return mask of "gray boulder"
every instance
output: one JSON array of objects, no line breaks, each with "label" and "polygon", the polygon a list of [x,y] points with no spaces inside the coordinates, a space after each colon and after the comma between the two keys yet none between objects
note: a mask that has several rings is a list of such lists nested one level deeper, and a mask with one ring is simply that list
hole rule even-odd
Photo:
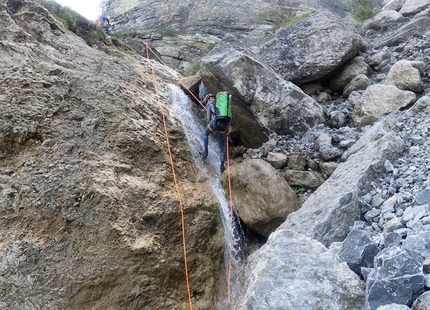
[{"label": "gray boulder", "polygon": [[415,195],[415,202],[420,205],[422,205],[426,204],[430,205],[430,187],[427,188],[419,192]]},{"label": "gray boulder", "polygon": [[321,158],[325,161],[329,161],[338,159],[342,156],[343,152],[343,150],[333,145],[331,136],[325,133],[321,133],[315,142],[315,149],[319,154]]},{"label": "gray boulder", "polygon": [[353,272],[360,276],[362,267],[371,268],[374,266],[373,260],[376,255],[380,250],[374,243],[371,237],[366,232],[362,230],[354,229],[348,234],[347,238],[343,241],[341,249],[339,256],[342,261],[346,262]]},{"label": "gray boulder", "polygon": [[374,53],[373,53],[369,56],[368,63],[371,67],[377,67],[382,63],[386,61],[388,61],[389,62],[391,57],[391,53],[386,51],[379,51],[379,50]]},{"label": "gray boulder", "polygon": [[425,64],[422,62],[415,62],[404,60],[400,60],[393,65],[389,71],[386,79],[385,83],[389,85],[394,85],[402,90],[408,90],[416,92],[421,92],[423,89],[423,83],[421,79],[421,73],[424,74],[425,68]]},{"label": "gray boulder", "polygon": [[402,7],[404,3],[407,0],[390,0],[392,1],[388,1],[382,8],[381,11],[388,10],[392,10],[399,11]]},{"label": "gray boulder", "polygon": [[401,22],[404,20],[404,16],[400,13],[394,10],[383,10],[369,20],[368,20],[363,23],[363,28],[374,29],[378,30],[389,25]]},{"label": "gray boulder", "polygon": [[392,304],[381,306],[376,309],[379,310],[407,310],[411,309],[409,307],[405,305],[401,305],[392,303]]},{"label": "gray boulder", "polygon": [[395,111],[412,103],[416,100],[416,96],[414,92],[401,90],[393,85],[374,84],[368,87],[355,105],[352,116],[355,123],[360,127],[373,124],[378,119],[382,116],[387,114],[390,112]]},{"label": "gray boulder", "polygon": [[363,74],[358,74],[358,75],[354,77],[351,81],[345,88],[343,92],[343,97],[348,97],[351,93],[353,91],[358,91],[363,90],[363,91],[373,83],[372,80],[365,75]]},{"label": "gray boulder", "polygon": [[423,113],[430,113],[430,96],[428,95],[424,95],[426,96],[421,97],[413,106],[412,108],[407,111],[406,110],[406,115],[408,115],[410,117],[415,117]]},{"label": "gray boulder", "polygon": [[290,186],[297,187],[314,190],[323,184],[325,180],[321,173],[313,171],[300,171],[294,170],[286,169],[282,172],[287,182]]},{"label": "gray boulder", "polygon": [[402,240],[402,239],[401,235],[395,232],[389,232],[391,233],[384,234],[382,239],[381,242],[381,246],[385,247],[398,246],[401,244]]},{"label": "gray boulder", "polygon": [[420,253],[423,257],[427,257],[430,256],[430,232],[423,232],[418,234],[409,236],[402,242],[402,249],[407,250],[413,250]]},{"label": "gray boulder", "polygon": [[412,310],[426,310],[430,309],[430,291],[427,291],[425,292],[419,296],[418,297],[413,303],[411,307]]},{"label": "gray boulder", "polygon": [[345,63],[357,55],[359,51],[364,51],[366,47],[360,36],[356,34],[352,27],[337,16],[324,11],[313,15],[306,20],[287,28],[283,28],[279,30],[266,42],[259,48],[259,55],[280,75],[285,79],[299,85],[315,81],[323,80],[340,68]]},{"label": "gray boulder", "polygon": [[329,80],[329,86],[333,91],[342,92],[345,87],[357,76],[361,74],[361,75],[370,76],[372,71],[365,61],[363,57],[355,57],[346,65],[342,68],[340,72],[335,74],[334,77]]},{"label": "gray boulder", "polygon": [[366,310],[376,310],[380,306],[390,303],[402,304],[410,306],[415,298],[424,292],[424,275],[422,270],[423,258],[418,252],[407,250],[403,250],[398,247],[391,247],[383,250],[375,257],[375,265],[374,269],[368,276],[366,284]]},{"label": "gray boulder", "polygon": [[305,132],[315,125],[324,122],[324,113],[322,108],[316,101],[306,94],[298,87],[291,83],[284,80],[264,63],[260,59],[249,47],[230,36],[216,45],[214,49],[202,59],[201,75],[206,88],[211,92],[222,90],[228,90],[233,96],[233,117],[232,126],[238,128],[243,144],[256,148],[268,139],[262,132],[264,128],[278,134],[299,134]]},{"label": "gray boulder", "polygon": [[388,46],[396,46],[407,41],[408,38],[415,36],[421,36],[430,26],[430,16],[422,16],[420,17],[411,19],[409,22],[403,25],[385,37],[380,40],[376,40],[374,44],[375,49],[379,49]]},{"label": "gray boulder", "polygon": [[406,0],[401,9],[400,8],[400,13],[404,15],[404,16],[413,15],[429,7],[430,6],[430,2],[427,0]]},{"label": "gray boulder", "polygon": [[319,242],[287,229],[277,229],[269,238],[267,243],[261,248],[250,256],[239,271],[237,282],[237,292],[230,309],[239,310],[257,309],[261,310],[286,309],[313,310],[318,309],[345,310],[362,310],[364,306],[364,286],[362,282],[332,251],[328,250]]}]

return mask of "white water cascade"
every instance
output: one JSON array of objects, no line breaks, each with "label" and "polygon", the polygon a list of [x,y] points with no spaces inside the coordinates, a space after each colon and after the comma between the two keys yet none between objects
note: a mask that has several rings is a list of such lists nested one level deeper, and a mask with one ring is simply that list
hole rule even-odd
[{"label": "white water cascade", "polygon": [[[219,201],[220,205],[220,210],[225,233],[225,238],[226,248],[225,252],[226,270],[226,276],[228,273],[228,263],[231,262],[234,269],[238,262],[237,257],[240,251],[241,243],[241,236],[240,227],[232,223],[230,215],[230,204],[225,192],[220,184],[220,174],[219,170],[220,162],[218,139],[213,134],[209,138],[209,150],[207,159],[202,159],[200,155],[203,149],[203,138],[205,129],[207,124],[206,119],[206,110],[202,107],[196,106],[178,86],[174,85],[170,85],[172,92],[173,106],[173,110],[180,120],[191,150],[195,164],[205,173],[208,178],[208,182]],[[200,117],[205,120],[203,123],[198,121],[198,117],[192,113],[197,111],[201,113]],[[234,295],[234,284],[231,287],[231,294]]]}]

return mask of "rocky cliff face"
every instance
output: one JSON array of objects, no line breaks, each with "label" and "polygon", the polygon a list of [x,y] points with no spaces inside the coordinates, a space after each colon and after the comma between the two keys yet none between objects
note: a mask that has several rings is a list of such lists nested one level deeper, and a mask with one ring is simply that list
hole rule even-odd
[{"label": "rocky cliff face", "polygon": [[344,17],[348,10],[341,0],[332,0],[324,1],[314,0],[302,1],[256,0],[236,1],[232,0],[216,1],[205,0],[201,1],[186,0],[182,1],[133,1],[111,0],[106,2],[105,13],[112,17],[114,31],[118,33],[126,33],[130,37],[146,41],[163,54],[163,58],[165,62],[183,72],[203,56],[222,38],[227,34],[232,34],[251,45],[257,45],[266,37],[270,35],[273,27],[285,21],[287,17],[309,13],[322,9],[330,10]]},{"label": "rocky cliff face", "polygon": [[[181,216],[167,152],[161,112],[148,62],[136,54],[101,44],[97,49],[89,47],[83,40],[69,31],[45,9],[33,1],[0,1],[0,11],[2,27],[0,47],[0,159],[0,309],[183,309],[187,303],[181,230]],[[179,119],[171,112],[171,73],[159,66],[157,70],[159,101],[164,108],[185,211],[186,241],[189,248],[190,281],[196,289],[191,292],[198,310],[217,303],[218,287],[222,281],[223,232],[216,200],[203,183],[197,182],[203,178],[195,168]]]},{"label": "rocky cliff face", "polygon": [[[240,2],[229,0],[215,2],[207,0],[201,1],[168,1],[160,2],[151,0],[143,1],[131,1],[115,0],[106,2],[105,12],[114,18],[116,31],[145,30],[153,30],[170,27],[177,30],[191,33],[208,34],[222,36],[227,33],[240,34],[245,34],[253,29],[258,28],[259,24],[264,24],[264,20],[275,22],[278,17],[290,12],[303,11],[308,12],[324,8],[332,10],[340,15],[345,15],[348,9],[339,1],[335,0],[327,1],[310,0],[306,1],[283,1],[273,0],[265,1],[261,0],[251,1],[247,0]],[[280,10],[284,10],[281,15]]]}]

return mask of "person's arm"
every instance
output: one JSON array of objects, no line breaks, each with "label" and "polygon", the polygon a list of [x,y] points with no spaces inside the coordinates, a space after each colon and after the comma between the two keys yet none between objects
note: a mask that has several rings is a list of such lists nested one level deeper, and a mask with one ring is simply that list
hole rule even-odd
[{"label": "person's arm", "polygon": [[207,120],[210,121],[212,120],[212,116],[214,112],[213,102],[209,102],[211,103],[208,103],[207,108]]}]

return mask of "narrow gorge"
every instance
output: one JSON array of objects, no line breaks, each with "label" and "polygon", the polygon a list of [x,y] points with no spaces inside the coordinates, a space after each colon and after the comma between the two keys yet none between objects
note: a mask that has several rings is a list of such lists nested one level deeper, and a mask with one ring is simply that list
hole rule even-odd
[{"label": "narrow gorge", "polygon": [[[94,23],[48,0],[0,0],[2,31],[0,38],[0,310],[68,309],[153,309],[167,310],[202,309],[417,310],[430,309],[430,65],[430,0],[379,0],[365,1],[317,0],[171,1],[102,0],[103,13],[110,16],[112,27],[111,37]],[[206,121],[203,95],[227,90],[233,97],[233,118],[229,135],[229,168],[220,174],[217,136],[211,137],[208,159],[200,158]],[[368,16],[357,15],[357,3],[366,7]]]}]

